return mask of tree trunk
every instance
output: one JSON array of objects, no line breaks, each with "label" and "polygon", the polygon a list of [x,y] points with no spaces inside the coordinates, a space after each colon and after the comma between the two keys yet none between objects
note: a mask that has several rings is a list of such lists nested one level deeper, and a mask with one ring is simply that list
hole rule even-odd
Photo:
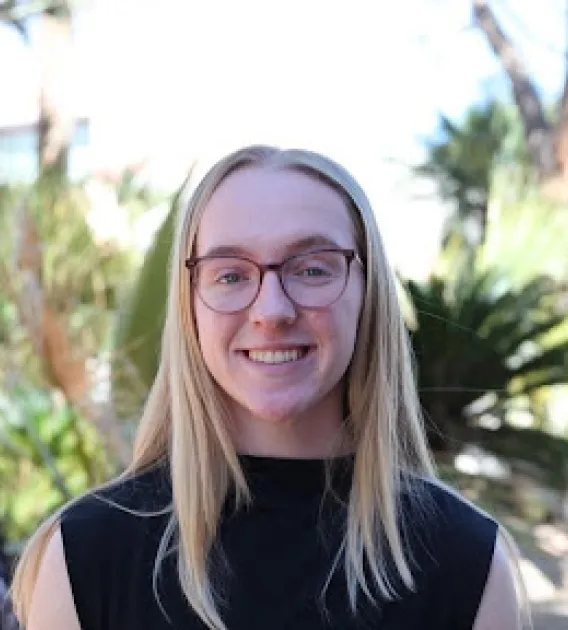
[{"label": "tree trunk", "polygon": [[51,175],[64,180],[68,171],[68,157],[75,121],[71,96],[73,51],[72,44],[71,11],[67,3],[63,2],[55,8],[48,9],[41,13],[41,38],[38,51],[40,66],[40,106],[38,130],[38,172],[40,176]]},{"label": "tree trunk", "polygon": [[[561,176],[563,181],[568,181],[568,58],[565,53],[565,69],[564,86],[559,109],[559,116],[555,132],[555,152],[558,163]],[[566,40],[568,44],[568,22],[566,25]],[[568,11],[568,5],[566,10]]]},{"label": "tree trunk", "polygon": [[68,332],[65,313],[58,312],[50,300],[42,285],[42,255],[40,239],[33,219],[24,204],[20,210],[18,235],[15,260],[15,269],[11,270],[0,260],[0,281],[17,308],[20,321],[26,330],[37,354],[42,360],[45,375],[51,386],[59,388],[69,403],[91,421],[110,448],[112,453],[122,467],[128,464],[131,453],[130,444],[121,431],[110,404],[96,403],[91,399],[92,379],[87,368],[87,358],[78,349],[74,348]]},{"label": "tree trunk", "polygon": [[527,144],[534,165],[542,181],[557,176],[562,167],[555,150],[560,146],[555,140],[559,133],[562,138],[568,131],[563,123],[555,130],[546,118],[543,107],[535,87],[529,77],[519,54],[500,26],[489,5],[487,0],[473,0],[473,15],[475,23],[484,33],[494,53],[501,63],[512,84],[514,98],[523,122]]}]

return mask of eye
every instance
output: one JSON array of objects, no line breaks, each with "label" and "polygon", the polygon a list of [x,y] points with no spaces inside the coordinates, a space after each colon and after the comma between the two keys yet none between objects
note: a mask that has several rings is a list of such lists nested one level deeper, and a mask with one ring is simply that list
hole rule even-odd
[{"label": "eye", "polygon": [[295,273],[299,276],[310,277],[325,277],[330,275],[329,271],[322,266],[317,266],[312,264],[311,266],[305,265],[300,265],[297,269]]},{"label": "eye", "polygon": [[254,279],[256,270],[254,266],[238,258],[232,258],[214,257],[202,259],[199,264],[198,271],[199,282],[202,287],[224,289],[242,286],[244,283],[249,283]]},{"label": "eye", "polygon": [[290,260],[288,270],[291,274],[299,278],[308,278],[312,279],[323,278],[328,278],[337,274],[338,270],[338,262],[337,257],[329,253],[321,253],[298,256]]},{"label": "eye", "polygon": [[237,270],[232,270],[230,271],[220,272],[215,279],[215,283],[219,284],[228,285],[233,285],[248,280],[247,274],[243,271]]}]

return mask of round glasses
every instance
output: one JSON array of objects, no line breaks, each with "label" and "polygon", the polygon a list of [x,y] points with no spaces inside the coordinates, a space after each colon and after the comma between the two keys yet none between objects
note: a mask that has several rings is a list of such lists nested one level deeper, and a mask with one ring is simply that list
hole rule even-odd
[{"label": "round glasses", "polygon": [[241,256],[209,256],[187,259],[184,264],[192,273],[192,278],[199,296],[204,304],[214,311],[222,313],[233,313],[247,308],[254,302],[259,293],[265,273],[271,271],[277,274],[282,288],[287,297],[298,306],[308,308],[322,308],[330,305],[342,295],[346,287],[351,263],[354,259],[361,263],[353,250],[337,249],[321,249],[292,256],[281,262],[263,265]]}]

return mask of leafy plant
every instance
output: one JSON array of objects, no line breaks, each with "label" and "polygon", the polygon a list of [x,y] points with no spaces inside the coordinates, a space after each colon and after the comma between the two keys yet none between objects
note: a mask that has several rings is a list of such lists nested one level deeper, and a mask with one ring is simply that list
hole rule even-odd
[{"label": "leafy plant", "polygon": [[565,382],[568,378],[568,339],[564,337],[550,345],[542,340],[564,324],[565,316],[560,310],[554,282],[547,278],[539,277],[519,288],[512,287],[508,277],[497,269],[477,272],[474,266],[463,264],[452,279],[435,276],[420,284],[410,280],[404,283],[414,306],[414,326],[412,337],[417,363],[421,403],[432,424],[430,436],[434,449],[452,449],[454,439],[459,439],[461,429],[468,425],[472,417],[489,412],[503,417],[511,399],[546,386]]},{"label": "leafy plant", "polygon": [[529,462],[536,470],[532,473],[537,475],[545,485],[561,492],[568,487],[568,440],[558,437],[536,429],[527,428],[525,429],[504,425],[495,430],[477,429],[474,442],[509,461],[515,461]]},{"label": "leafy plant", "polygon": [[[427,161],[415,169],[416,174],[435,181],[440,199],[452,203],[454,210],[446,225],[445,239],[458,235],[466,245],[474,246],[484,240],[487,224],[487,214],[493,179],[496,172],[504,169],[508,174],[512,169],[516,174],[528,175],[528,155],[519,119],[507,107],[493,100],[482,107],[474,107],[468,111],[464,121],[458,125],[443,115],[440,119],[440,127],[437,139],[427,142]],[[472,235],[474,229],[478,234]]]},{"label": "leafy plant", "polygon": [[157,371],[168,290],[168,270],[175,227],[180,203],[187,184],[191,176],[191,171],[188,176],[173,198],[167,215],[146,255],[131,292],[119,311],[119,317],[113,344],[115,350],[112,368],[112,393],[114,409],[119,416],[127,418],[138,414]]},{"label": "leafy plant", "polygon": [[0,398],[0,485],[3,491],[0,497],[0,518],[8,538],[15,540],[21,539],[30,533],[44,517],[68,499],[107,478],[110,473],[110,465],[101,446],[100,439],[93,427],[59,396],[40,390],[28,384],[20,384]]}]

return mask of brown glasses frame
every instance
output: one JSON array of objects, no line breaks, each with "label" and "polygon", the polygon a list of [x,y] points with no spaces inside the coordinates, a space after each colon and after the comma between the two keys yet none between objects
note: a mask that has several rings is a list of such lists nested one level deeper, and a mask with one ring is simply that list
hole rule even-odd
[{"label": "brown glasses frame", "polygon": [[[276,273],[280,283],[282,290],[291,302],[297,306],[310,309],[325,308],[329,306],[339,299],[344,292],[348,281],[352,261],[355,260],[361,264],[361,260],[353,249],[325,248],[304,252],[288,257],[279,263],[273,263],[261,264],[244,256],[223,254],[224,255],[209,255],[201,257],[189,258],[184,261],[185,267],[193,273],[197,265],[202,261],[212,259],[236,259],[245,261],[256,267],[260,273],[260,277],[257,291],[249,302],[241,308],[229,311],[220,311],[211,307],[198,292],[202,301],[207,307],[216,312],[225,313],[235,313],[246,309],[256,300],[261,289],[265,274],[269,271]],[[329,252],[341,253],[345,257],[347,266],[345,276],[344,284],[340,292],[336,298],[326,305],[319,307],[311,307],[300,304],[289,295],[285,287],[282,276],[282,268],[291,261],[296,258],[305,256],[311,254],[324,253]]]}]

